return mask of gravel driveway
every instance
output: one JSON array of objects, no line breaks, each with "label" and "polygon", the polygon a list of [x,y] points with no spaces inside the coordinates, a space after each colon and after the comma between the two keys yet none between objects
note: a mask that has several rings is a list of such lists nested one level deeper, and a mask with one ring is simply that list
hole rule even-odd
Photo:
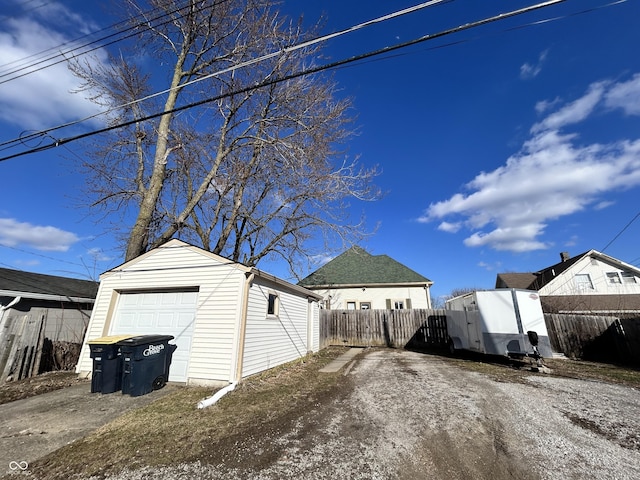
[{"label": "gravel driveway", "polygon": [[114,478],[139,479],[247,479],[303,478],[308,479],[505,479],[640,479],[640,397],[637,389],[590,381],[556,378],[543,375],[523,375],[522,383],[501,383],[481,374],[462,370],[447,359],[413,352],[387,349],[363,351],[345,370],[345,387],[336,394],[278,424],[260,426],[253,432],[216,447],[216,461],[211,465],[197,463],[125,472]]}]

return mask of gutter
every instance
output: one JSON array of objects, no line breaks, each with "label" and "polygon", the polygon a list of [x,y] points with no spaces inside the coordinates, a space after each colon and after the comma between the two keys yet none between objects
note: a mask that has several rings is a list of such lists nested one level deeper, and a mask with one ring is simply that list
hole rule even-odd
[{"label": "gutter", "polygon": [[32,293],[26,292],[22,292],[6,290],[0,290],[0,296],[11,296],[25,298],[45,300],[58,301],[80,303],[95,303],[95,298],[79,297],[74,297],[61,295],[45,294]]}]

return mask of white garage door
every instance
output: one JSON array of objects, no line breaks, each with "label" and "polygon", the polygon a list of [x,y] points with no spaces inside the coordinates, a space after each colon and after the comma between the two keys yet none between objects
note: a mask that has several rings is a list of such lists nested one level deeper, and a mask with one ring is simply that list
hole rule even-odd
[{"label": "white garage door", "polygon": [[128,334],[145,335],[149,334],[172,335],[176,339],[169,342],[177,345],[170,368],[169,381],[183,382],[187,381],[187,372],[196,311],[198,291],[164,291],[162,292],[125,292],[121,293],[111,329],[110,335]]}]

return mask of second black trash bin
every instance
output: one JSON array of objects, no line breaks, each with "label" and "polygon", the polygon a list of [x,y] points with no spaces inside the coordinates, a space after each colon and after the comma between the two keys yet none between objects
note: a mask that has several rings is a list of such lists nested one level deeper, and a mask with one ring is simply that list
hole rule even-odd
[{"label": "second black trash bin", "polygon": [[90,356],[93,360],[91,388],[91,393],[112,393],[121,389],[122,371],[122,363],[120,349],[118,342],[134,335],[115,335],[102,337],[88,341],[90,352]]},{"label": "second black trash bin", "polygon": [[141,396],[163,387],[167,381],[173,353],[177,347],[167,342],[175,338],[170,335],[139,335],[119,342],[123,365],[122,378],[122,393],[132,396]]}]

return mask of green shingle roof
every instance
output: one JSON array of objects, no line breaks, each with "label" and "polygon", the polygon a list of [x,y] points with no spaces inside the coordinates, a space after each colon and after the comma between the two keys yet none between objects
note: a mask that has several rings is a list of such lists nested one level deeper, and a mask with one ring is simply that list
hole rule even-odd
[{"label": "green shingle roof", "polygon": [[354,246],[329,262],[299,282],[299,285],[307,287],[326,285],[353,285],[427,283],[433,283],[428,279],[386,255],[371,255],[361,248]]}]

